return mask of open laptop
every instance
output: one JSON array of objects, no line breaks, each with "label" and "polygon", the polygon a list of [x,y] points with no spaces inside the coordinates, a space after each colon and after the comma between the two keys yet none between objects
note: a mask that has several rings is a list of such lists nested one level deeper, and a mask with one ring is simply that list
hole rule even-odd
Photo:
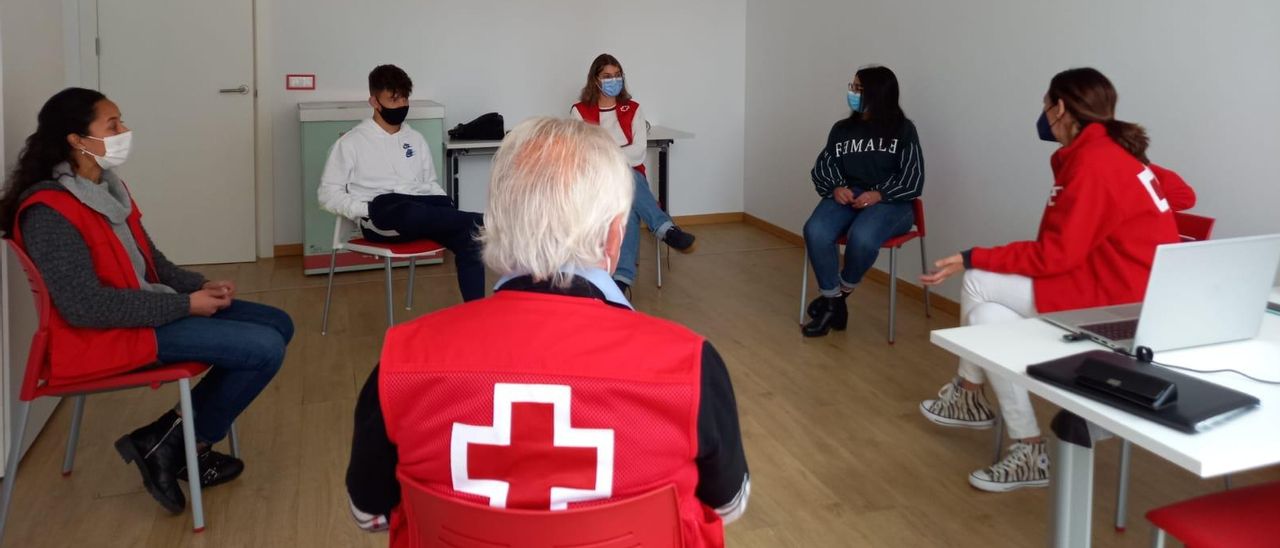
[{"label": "open laptop", "polygon": [[1077,310],[1043,315],[1043,320],[1112,348],[1128,352],[1132,351],[1136,341],[1155,352],[1249,339],[1257,335],[1266,310],[1280,260],[1280,234],[1162,245],[1157,248],[1145,298],[1142,303]]}]

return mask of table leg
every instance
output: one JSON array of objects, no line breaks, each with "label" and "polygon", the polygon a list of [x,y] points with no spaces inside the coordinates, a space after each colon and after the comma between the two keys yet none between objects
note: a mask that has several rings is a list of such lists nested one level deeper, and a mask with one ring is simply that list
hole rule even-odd
[{"label": "table leg", "polygon": [[659,147],[658,154],[659,182],[659,188],[658,201],[661,208],[665,211],[669,212],[668,193],[668,161],[669,143],[664,143]]},{"label": "table leg", "polygon": [[1091,541],[1091,519],[1094,464],[1092,428],[1088,421],[1062,410],[1053,420],[1052,427],[1057,438],[1055,442],[1055,460],[1051,464],[1052,522],[1050,547],[1058,548],[1089,548]]}]

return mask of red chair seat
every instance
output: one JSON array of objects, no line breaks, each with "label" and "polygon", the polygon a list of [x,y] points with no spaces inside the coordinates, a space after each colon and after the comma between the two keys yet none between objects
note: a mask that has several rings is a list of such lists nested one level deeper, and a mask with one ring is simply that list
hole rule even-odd
[{"label": "red chair seat", "polygon": [[1166,506],[1146,513],[1148,520],[1189,547],[1204,548],[1229,547],[1233,548],[1270,547],[1280,546],[1280,481],[1265,484],[1219,492]]},{"label": "red chair seat", "polygon": [[882,249],[897,248],[919,237],[920,233],[915,230],[913,230],[901,235],[891,238],[882,244]]},{"label": "red chair seat", "polygon": [[372,242],[362,238],[347,241],[346,246],[354,251],[359,251],[355,248],[368,248],[384,250],[394,256],[408,256],[429,254],[443,250],[445,246],[430,240],[418,240],[406,242],[389,243]]},{"label": "red chair seat", "polygon": [[106,378],[82,382],[52,385],[37,386],[35,397],[73,395],[78,394],[109,391],[146,386],[156,386],[186,378],[193,378],[203,373],[209,366],[205,364],[193,362],[185,362],[146,369],[131,371]]}]

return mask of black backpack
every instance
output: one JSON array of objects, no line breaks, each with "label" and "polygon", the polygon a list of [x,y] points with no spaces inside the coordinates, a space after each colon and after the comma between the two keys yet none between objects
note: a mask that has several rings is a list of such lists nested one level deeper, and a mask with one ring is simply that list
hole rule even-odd
[{"label": "black backpack", "polygon": [[459,124],[447,132],[453,140],[501,140],[504,136],[504,120],[501,114],[493,111],[464,124]]}]

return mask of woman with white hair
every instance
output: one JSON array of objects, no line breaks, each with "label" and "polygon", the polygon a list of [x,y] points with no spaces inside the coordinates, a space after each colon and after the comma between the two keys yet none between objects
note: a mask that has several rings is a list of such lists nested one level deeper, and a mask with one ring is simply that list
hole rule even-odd
[{"label": "woman with white hair", "polygon": [[[357,404],[352,456],[346,477],[353,515],[365,529],[391,528],[391,546],[410,546],[407,523],[414,518],[401,503],[401,478],[407,487],[494,507],[553,511],[633,498],[661,489],[675,489],[685,546],[723,546],[723,524],[743,514],[749,494],[749,478],[732,387],[723,361],[709,342],[687,328],[634,311],[613,281],[633,195],[632,176],[623,155],[604,130],[578,121],[538,118],[519,124],[505,139],[495,158],[482,240],[484,263],[502,276],[492,297],[441,310],[389,330],[379,364],[367,380]],[[493,531],[491,541],[500,542],[502,531]]]}]

